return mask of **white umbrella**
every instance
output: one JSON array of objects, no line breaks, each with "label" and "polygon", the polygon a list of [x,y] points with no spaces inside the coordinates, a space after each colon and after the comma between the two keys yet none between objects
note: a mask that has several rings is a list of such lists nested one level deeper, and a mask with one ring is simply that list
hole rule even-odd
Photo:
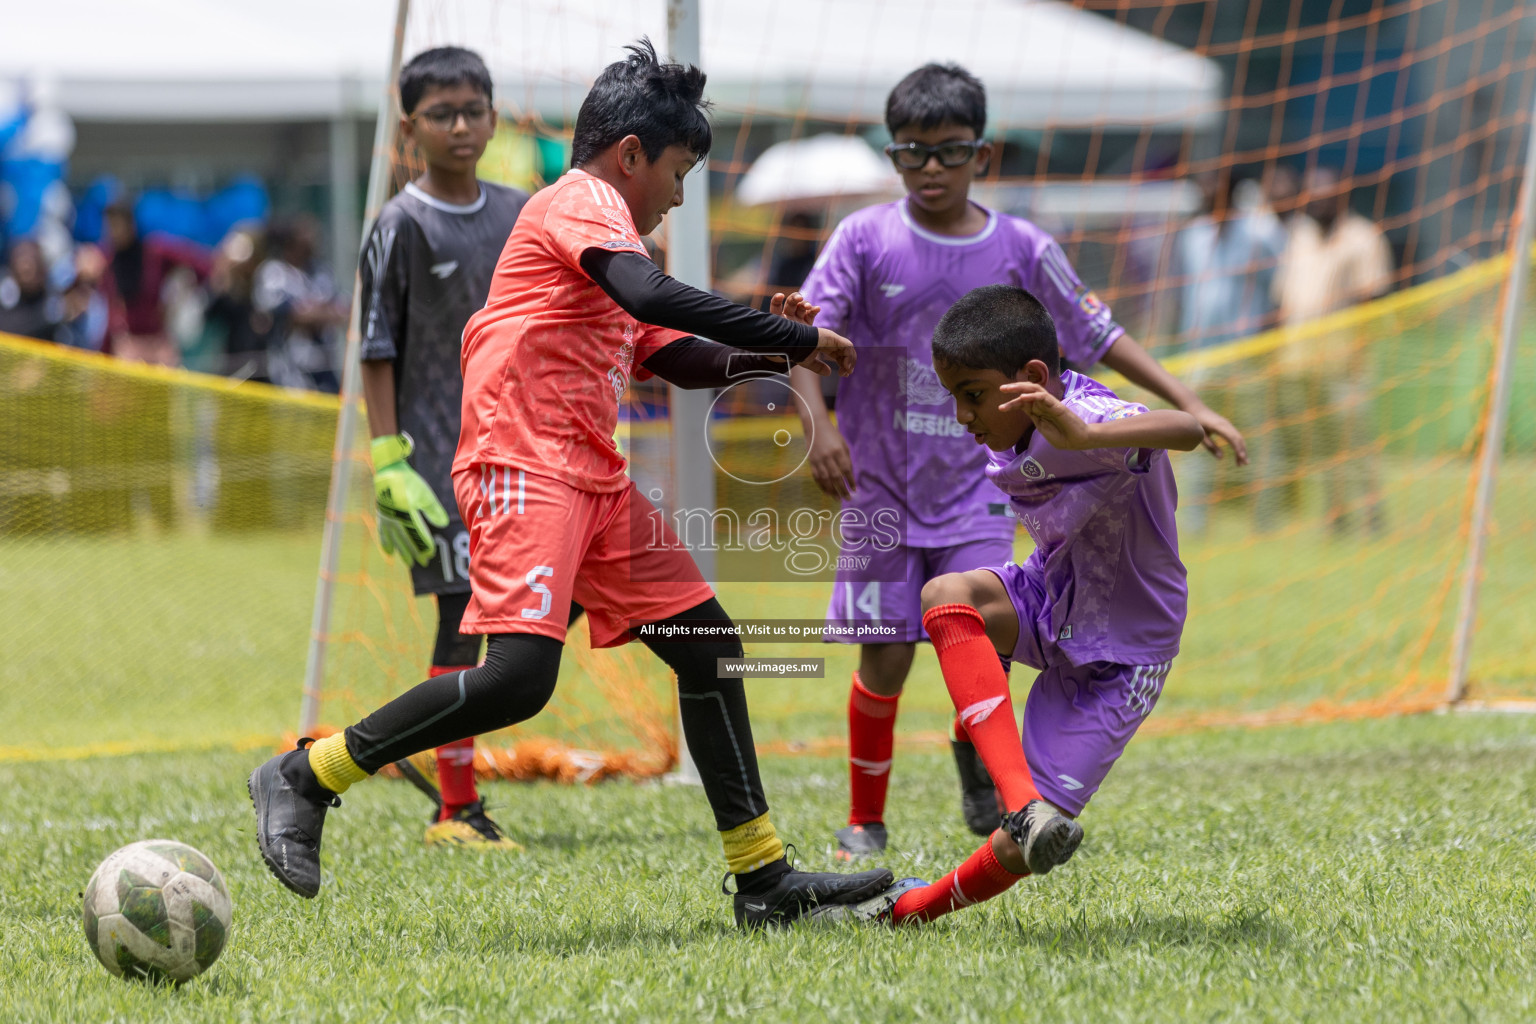
[{"label": "white umbrella", "polygon": [[746,205],[759,205],[777,202],[813,200],[850,196],[868,196],[900,191],[899,179],[890,162],[858,136],[828,134],[778,143],[765,150],[741,178],[735,192],[736,201]]}]

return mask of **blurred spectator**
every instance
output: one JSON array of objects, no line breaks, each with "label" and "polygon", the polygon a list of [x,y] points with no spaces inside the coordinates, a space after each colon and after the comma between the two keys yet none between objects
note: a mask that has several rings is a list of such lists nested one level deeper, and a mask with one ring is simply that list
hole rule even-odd
[{"label": "blurred spectator", "polygon": [[1243,179],[1213,173],[1200,178],[1204,211],[1186,224],[1175,239],[1172,268],[1179,292],[1179,335],[1184,348],[1197,349],[1231,341],[1274,325],[1276,308],[1272,295],[1276,265],[1286,245],[1282,227],[1271,212],[1260,209],[1239,209],[1234,201]]},{"label": "blurred spectator", "polygon": [[266,348],[273,321],[270,314],[258,314],[253,303],[254,284],[257,268],[264,262],[265,240],[259,225],[243,224],[230,231],[217,248],[208,283],[209,297],[204,313],[204,340],[202,344],[208,369],[241,379],[267,381]]},{"label": "blurred spectator", "polygon": [[1392,251],[1382,231],[1372,222],[1348,208],[1349,189],[1341,185],[1338,170],[1320,166],[1310,170],[1304,182],[1301,212],[1290,220],[1289,235],[1276,286],[1282,323],[1295,326],[1386,293],[1392,285],[1393,263]]},{"label": "blurred spectator", "polygon": [[[1305,456],[1322,464],[1326,518],[1336,534],[1347,533],[1359,520],[1369,535],[1380,535],[1386,525],[1378,462],[1373,451],[1375,370],[1369,334],[1345,325],[1331,330],[1301,330],[1280,349],[1276,363],[1278,374],[1271,380],[1270,417],[1276,425],[1254,464],[1263,485],[1255,510],[1261,529],[1275,525],[1277,504],[1295,504],[1299,462]],[[1349,208],[1349,191],[1334,168],[1317,167],[1306,173],[1299,198],[1300,210],[1290,219],[1287,243],[1274,286],[1282,324],[1293,329],[1388,292],[1393,282],[1393,256],[1381,229]]]},{"label": "blurred spectator", "polygon": [[[72,256],[57,266],[56,271],[63,293],[64,319],[57,331],[55,341],[70,347],[99,352],[105,348],[111,331],[112,306],[102,284],[108,267],[107,257],[98,246],[87,243],[78,246]],[[119,320],[119,332],[123,329]]]},{"label": "blurred spectator", "polygon": [[338,393],[340,333],[348,317],[348,304],[338,293],[328,273],[315,267],[318,230],[312,218],[301,217],[271,224],[267,237],[268,259],[261,263],[255,274],[252,297],[255,314],[271,318],[272,325],[267,350],[268,377],[277,385]]},{"label": "blurred spectator", "polygon": [[0,332],[52,342],[64,313],[62,299],[49,285],[41,248],[34,239],[21,239],[11,245],[6,272],[0,278]]},{"label": "blurred spectator", "polygon": [[147,236],[140,236],[132,204],[124,198],[109,205],[105,213],[111,252],[109,271],[105,278],[110,300],[116,307],[109,351],[125,360],[168,365],[179,365],[180,351],[167,328],[164,290],[169,276],[176,268],[188,268],[198,279],[205,278],[211,266],[207,250],[190,242],[158,232]]},{"label": "blurred spectator", "polygon": [[[1276,320],[1272,289],[1276,265],[1285,244],[1284,230],[1271,211],[1251,201],[1241,209],[1238,195],[1253,182],[1230,172],[1203,174],[1198,180],[1202,195],[1202,212],[1185,224],[1174,239],[1171,266],[1179,309],[1179,339],[1189,351],[1226,343],[1273,326]],[[1205,529],[1215,467],[1211,459],[1185,459],[1180,466],[1180,525],[1189,533]],[[1195,366],[1185,378],[1197,390],[1208,382],[1208,370]]]},{"label": "blurred spectator", "polygon": [[1264,200],[1282,225],[1288,225],[1291,219],[1297,211],[1300,181],[1295,169],[1288,164],[1278,163],[1269,167],[1264,177],[1262,192]]}]

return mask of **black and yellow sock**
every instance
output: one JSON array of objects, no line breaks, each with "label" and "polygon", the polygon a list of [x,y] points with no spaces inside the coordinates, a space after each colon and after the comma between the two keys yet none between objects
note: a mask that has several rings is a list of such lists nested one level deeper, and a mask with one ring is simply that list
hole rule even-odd
[{"label": "black and yellow sock", "polygon": [[784,858],[784,846],[766,812],[748,822],[721,833],[723,846],[729,869],[733,874],[742,875],[752,872]]},{"label": "black and yellow sock", "polygon": [[354,762],[346,747],[344,733],[338,733],[315,742],[308,750],[310,767],[321,786],[334,793],[341,794],[354,783],[366,778],[368,774]]}]

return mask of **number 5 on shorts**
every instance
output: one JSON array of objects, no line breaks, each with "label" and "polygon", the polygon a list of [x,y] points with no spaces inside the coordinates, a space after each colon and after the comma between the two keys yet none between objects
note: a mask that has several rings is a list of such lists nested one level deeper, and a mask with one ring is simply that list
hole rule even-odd
[{"label": "number 5 on shorts", "polygon": [[535,620],[545,618],[551,610],[552,600],[552,595],[548,587],[538,581],[539,577],[551,577],[555,574],[552,567],[540,565],[536,567],[527,573],[525,580],[532,592],[540,596],[540,605],[539,609],[527,608],[521,610],[522,618]]}]

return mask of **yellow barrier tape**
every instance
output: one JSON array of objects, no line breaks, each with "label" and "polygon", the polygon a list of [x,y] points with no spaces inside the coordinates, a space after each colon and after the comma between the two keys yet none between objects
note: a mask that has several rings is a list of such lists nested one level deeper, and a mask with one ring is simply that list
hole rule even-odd
[{"label": "yellow barrier tape", "polygon": [[83,745],[42,749],[16,746],[0,746],[0,763],[29,763],[86,760],[109,757],[155,754],[192,753],[214,750],[242,751],[256,749],[274,749],[279,740],[271,735],[249,735],[238,737],[196,741],[142,742],[110,741]]},{"label": "yellow barrier tape", "polygon": [[47,342],[0,333],[0,346],[18,353],[76,365],[120,376],[252,398],[268,402],[335,411],[340,409],[339,397],[252,381],[240,381],[217,375],[176,368],[123,361],[108,355],[60,346]]}]

